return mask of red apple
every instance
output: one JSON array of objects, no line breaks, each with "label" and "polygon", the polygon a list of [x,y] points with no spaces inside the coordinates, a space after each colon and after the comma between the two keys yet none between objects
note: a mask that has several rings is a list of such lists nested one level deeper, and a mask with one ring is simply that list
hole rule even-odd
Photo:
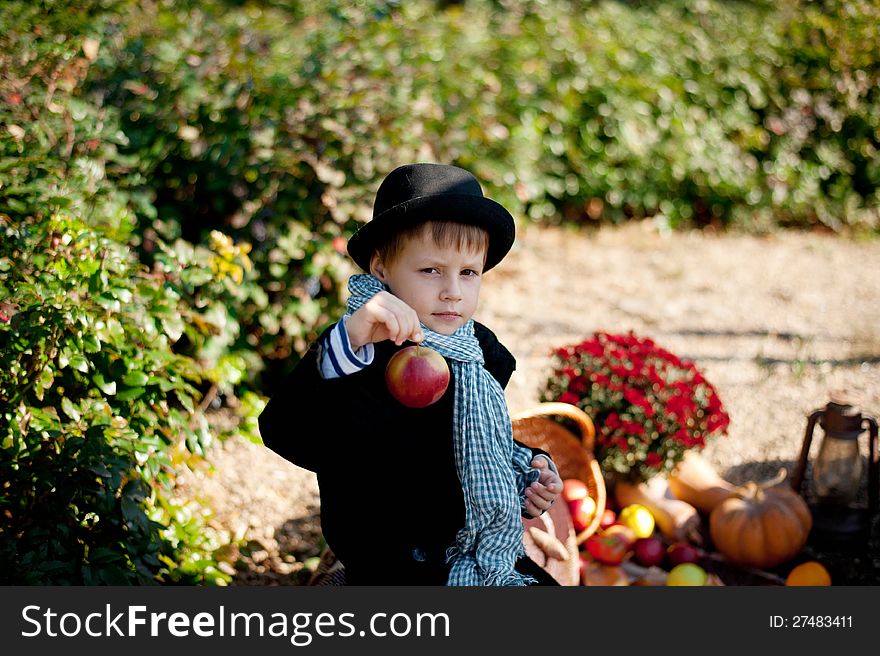
[{"label": "red apple", "polygon": [[666,553],[667,558],[670,564],[674,566],[685,563],[698,563],[700,559],[699,551],[690,544],[683,542],[677,542],[669,546]]},{"label": "red apple", "polygon": [[587,496],[579,499],[573,499],[567,502],[572,519],[575,531],[579,533],[583,531],[589,526],[592,521],[596,511],[596,504],[592,497]]},{"label": "red apple", "polygon": [[661,539],[655,536],[651,536],[637,539],[633,545],[633,556],[638,563],[646,567],[659,566],[663,561],[666,554],[666,550],[664,544]]},{"label": "red apple", "polygon": [[416,345],[403,348],[392,356],[386,367],[385,379],[389,392],[403,405],[412,408],[422,408],[437,402],[446,391],[450,378],[449,368],[443,356],[435,350],[424,346]]},{"label": "red apple", "polygon": [[585,548],[587,552],[594,560],[607,565],[618,565],[623,562],[628,552],[628,547],[622,535],[595,533],[588,537],[584,543]]},{"label": "red apple", "polygon": [[583,499],[589,495],[589,490],[585,482],[579,479],[571,478],[567,478],[563,482],[562,496],[564,500],[569,501]]},{"label": "red apple", "polygon": [[611,508],[606,508],[603,513],[599,526],[602,530],[613,524],[617,521],[616,513]]},{"label": "red apple", "polygon": [[615,535],[621,538],[628,549],[632,548],[633,545],[637,539],[637,535],[633,529],[619,522],[615,522],[601,531],[605,535]]}]

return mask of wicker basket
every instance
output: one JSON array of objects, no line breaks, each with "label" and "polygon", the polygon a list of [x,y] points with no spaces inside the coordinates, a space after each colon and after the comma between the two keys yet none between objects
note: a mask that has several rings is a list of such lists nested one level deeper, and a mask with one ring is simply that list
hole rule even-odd
[{"label": "wicker basket", "polygon": [[[561,479],[573,478],[582,480],[587,486],[590,495],[596,503],[596,512],[590,524],[576,536],[577,544],[581,544],[598,529],[606,504],[606,488],[601,470],[593,455],[594,451],[595,428],[589,415],[570,403],[548,402],[512,416],[514,438],[524,444],[541,449],[550,454],[558,469]],[[552,417],[561,417],[572,420],[580,433],[579,437]]]}]

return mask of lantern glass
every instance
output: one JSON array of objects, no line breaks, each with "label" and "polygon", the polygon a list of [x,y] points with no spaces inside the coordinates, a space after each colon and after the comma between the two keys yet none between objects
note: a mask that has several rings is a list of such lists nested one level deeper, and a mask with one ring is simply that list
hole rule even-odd
[{"label": "lantern glass", "polygon": [[813,467],[813,481],[817,498],[820,503],[835,505],[848,505],[855,501],[858,493],[862,474],[862,461],[859,450],[858,440],[851,437],[841,438],[826,433]]}]

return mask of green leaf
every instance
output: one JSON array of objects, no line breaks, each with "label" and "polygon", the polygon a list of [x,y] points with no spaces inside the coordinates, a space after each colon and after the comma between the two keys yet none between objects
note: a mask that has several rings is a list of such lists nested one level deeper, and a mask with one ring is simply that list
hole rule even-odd
[{"label": "green leaf", "polygon": [[94,335],[89,333],[83,334],[83,346],[85,351],[91,353],[98,353],[101,349],[101,344],[99,339]]},{"label": "green leaf", "polygon": [[124,376],[123,381],[128,387],[137,387],[146,385],[149,379],[148,375],[142,371],[132,371]]},{"label": "green leaf", "polygon": [[69,398],[65,397],[61,400],[62,409],[68,417],[69,417],[74,421],[79,421],[81,417],[80,413],[74,405]]},{"label": "green leaf", "polygon": [[175,390],[177,396],[183,406],[188,412],[193,413],[194,409],[193,400],[191,396],[185,393],[178,389],[179,390]]},{"label": "green leaf", "polygon": [[118,562],[122,556],[116,551],[106,547],[97,547],[89,551],[89,561],[94,564]]},{"label": "green leaf", "polygon": [[115,381],[106,381],[102,373],[96,373],[92,381],[98,386],[101,391],[108,395],[116,395],[117,386]]},{"label": "green leaf", "polygon": [[90,471],[94,473],[98,476],[102,478],[111,478],[111,473],[104,464],[98,463],[87,468]]},{"label": "green leaf", "polygon": [[112,289],[112,291],[116,298],[123,303],[130,303],[133,297],[131,291],[124,288],[116,287]]},{"label": "green leaf", "polygon": [[183,332],[184,325],[182,319],[178,316],[174,316],[170,317],[164,317],[160,319],[165,332],[172,341],[175,342],[179,340]]},{"label": "green leaf", "polygon": [[55,407],[53,406],[48,406],[41,408],[32,407],[30,410],[32,417],[31,425],[35,430],[56,431],[60,431],[61,427],[61,420]]},{"label": "green leaf", "polygon": [[[117,299],[107,296],[104,294],[100,294],[95,297],[95,300],[102,306],[108,310],[112,312],[119,312],[121,309],[121,303]],[[104,274],[103,270],[101,273]]]},{"label": "green leaf", "polygon": [[87,359],[82,355],[78,353],[74,353],[70,358],[70,364],[74,369],[83,373],[88,373],[89,369],[89,363]]},{"label": "green leaf", "polygon": [[134,387],[125,390],[117,394],[116,398],[121,401],[126,401],[134,399],[140,397],[146,391],[144,387]]},{"label": "green leaf", "polygon": [[52,387],[54,380],[54,372],[48,367],[42,370],[39,377],[37,387],[40,400],[42,400],[43,392]]},{"label": "green leaf", "polygon": [[166,378],[159,378],[158,383],[159,387],[162,392],[167,392],[175,387],[175,382]]}]

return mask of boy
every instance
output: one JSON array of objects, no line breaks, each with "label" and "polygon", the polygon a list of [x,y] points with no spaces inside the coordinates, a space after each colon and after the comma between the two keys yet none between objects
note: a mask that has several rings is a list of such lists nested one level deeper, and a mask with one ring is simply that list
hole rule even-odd
[{"label": "boy", "polygon": [[[311,347],[258,418],[264,444],[295,464],[317,473],[321,497],[322,528],[327,543],[344,565],[348,584],[494,585],[557,584],[524,553],[521,515],[540,516],[553,502],[563,486],[547,454],[514,442],[503,392],[516,363],[490,330],[470,319],[477,306],[482,276],[505,256],[514,242],[514,219],[501,205],[483,196],[478,180],[459,167],[434,164],[412,164],[393,170],[378,188],[372,219],[349,240],[348,253],[368,274],[351,276],[348,312]],[[383,379],[387,361],[409,340],[437,349],[450,364],[450,383],[444,395],[435,404],[419,409],[405,407],[392,397]],[[375,521],[380,510],[391,519],[382,526]],[[318,427],[313,433],[301,429],[307,424]]]}]

